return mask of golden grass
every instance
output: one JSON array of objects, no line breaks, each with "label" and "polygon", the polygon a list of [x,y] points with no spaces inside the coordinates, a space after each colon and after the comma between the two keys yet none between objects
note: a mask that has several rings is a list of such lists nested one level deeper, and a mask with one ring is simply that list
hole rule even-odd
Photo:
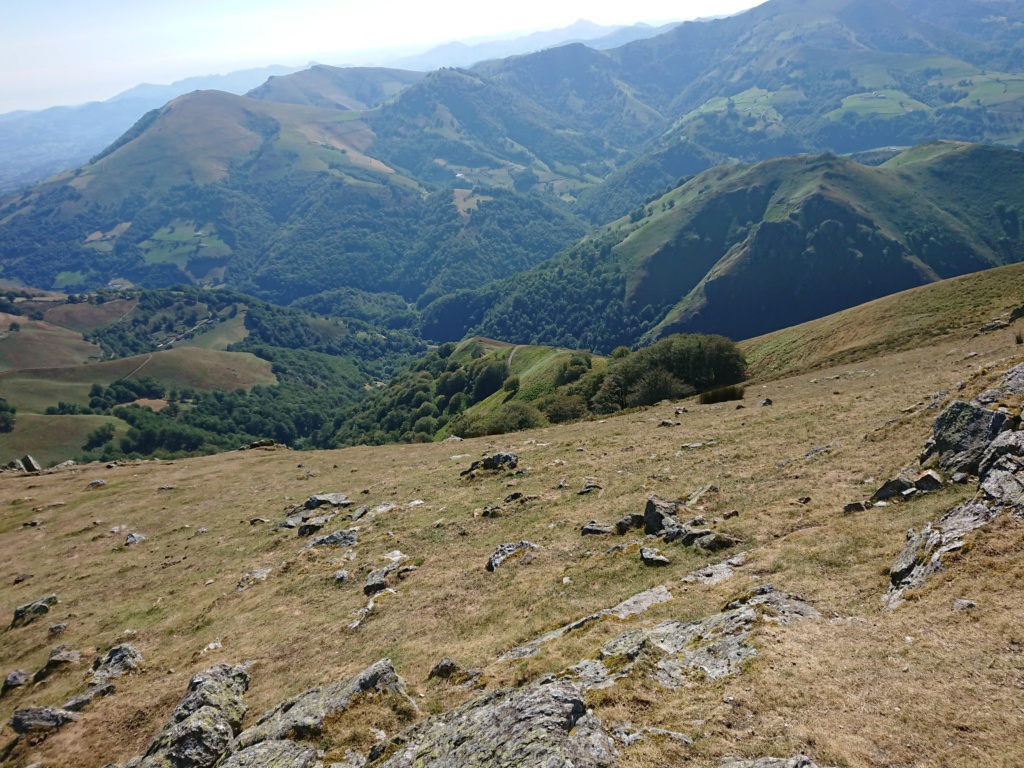
[{"label": "golden grass", "polygon": [[[117,695],[96,702],[78,723],[14,754],[15,764],[99,766],[141,753],[181,695],[190,675],[214,663],[253,660],[248,722],[287,696],[351,674],[382,657],[391,657],[423,715],[447,710],[473,694],[425,678],[445,654],[482,671],[489,687],[526,682],[592,656],[601,643],[628,628],[709,615],[746,588],[766,582],[804,596],[824,614],[821,620],[757,632],[759,654],[742,676],[669,692],[639,673],[589,699],[601,720],[677,730],[697,739],[690,748],[656,737],[621,751],[620,766],[715,765],[724,754],[816,756],[820,764],[847,766],[1022,764],[1020,682],[1024,675],[1024,609],[1019,602],[1024,526],[1007,522],[979,533],[959,563],[893,614],[883,612],[880,598],[906,529],[935,519],[965,496],[962,488],[846,517],[842,505],[862,498],[918,454],[936,411],[903,412],[965,379],[969,396],[1009,364],[980,368],[1019,353],[1011,337],[997,333],[879,357],[847,367],[753,383],[746,409],[685,403],[689,412],[676,416],[674,403],[604,420],[455,443],[359,448],[317,453],[261,450],[169,462],[91,465],[36,478],[0,474],[0,623],[7,623],[15,605],[55,591],[61,600],[48,617],[28,627],[0,633],[2,669],[37,669],[56,641],[85,651],[82,669],[0,699],[0,719],[27,704],[58,704],[79,689],[91,653],[132,637],[146,658],[146,672],[119,680]],[[694,568],[725,558],[659,543],[673,564],[657,571],[643,567],[635,553],[604,554],[620,538],[582,538],[578,529],[590,519],[613,522],[624,513],[641,511],[649,493],[681,498],[708,482],[720,486],[703,511],[709,520],[735,508],[741,515],[715,527],[743,538],[751,560],[732,579],[714,587],[679,583]],[[353,552],[302,549],[305,541],[272,528],[288,506],[320,491],[343,491],[359,504],[398,503],[396,509],[358,523],[360,542]],[[534,658],[498,664],[501,652],[660,583],[676,597],[629,621],[601,620],[544,646]],[[396,548],[418,565],[355,631],[346,627],[366,604],[362,578]],[[458,476],[484,450],[518,451],[525,475]],[[321,745],[339,758],[345,745],[367,746],[355,718],[340,718]],[[487,574],[483,566],[496,545],[524,538],[542,548]],[[539,497],[493,518],[478,513],[514,491]],[[268,580],[237,593],[241,576],[255,567],[273,567]],[[367,705],[366,716],[392,730],[400,723],[377,703]],[[126,549],[116,524],[147,535],[145,543]],[[952,613],[954,597],[978,599],[977,611]],[[62,620],[70,625],[59,641],[48,638],[46,628]],[[587,480],[601,484],[601,493],[576,494]],[[338,587],[332,575],[342,567],[353,579]],[[15,575],[28,571],[36,577],[14,587]],[[677,428],[658,428],[664,417],[682,422]],[[273,524],[250,526],[253,517],[269,518]],[[767,395],[772,407],[751,405]],[[67,506],[33,511],[60,500]],[[224,647],[202,654],[215,639]],[[805,459],[811,448],[833,446]],[[94,478],[108,485],[87,490]]]}]

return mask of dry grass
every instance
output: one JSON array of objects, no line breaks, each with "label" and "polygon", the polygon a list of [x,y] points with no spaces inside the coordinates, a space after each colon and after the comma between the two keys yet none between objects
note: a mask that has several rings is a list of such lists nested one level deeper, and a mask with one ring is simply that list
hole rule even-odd
[{"label": "dry grass", "polygon": [[[290,694],[346,676],[385,656],[392,658],[423,715],[444,711],[473,694],[425,678],[445,654],[482,671],[489,687],[529,681],[593,655],[601,643],[629,627],[706,616],[739,592],[764,581],[806,597],[825,618],[757,634],[761,654],[743,675],[712,684],[666,692],[640,673],[590,699],[602,720],[678,730],[697,739],[692,748],[654,737],[622,751],[620,766],[715,765],[722,754],[789,755],[800,750],[837,766],[1024,765],[1020,682],[1024,677],[1024,610],[1019,603],[1024,527],[1008,523],[980,533],[960,563],[893,614],[883,613],[880,598],[906,529],[936,518],[965,495],[958,489],[848,517],[840,509],[907,464],[922,446],[936,412],[912,410],[964,379],[971,394],[1009,363],[978,369],[1019,352],[1010,335],[995,334],[882,357],[852,366],[748,385],[748,407],[686,405],[689,412],[676,417],[673,403],[614,418],[466,442],[299,453],[282,450],[247,451],[191,460],[83,467],[38,478],[0,475],[0,623],[7,624],[14,606],[54,591],[62,601],[48,617],[28,627],[0,633],[1,670],[39,668],[57,641],[91,654],[124,640],[128,629],[146,658],[146,672],[119,681],[117,695],[96,702],[80,722],[14,754],[12,765],[100,766],[141,752],[181,695],[191,674],[214,663],[253,660],[249,721]],[[649,493],[678,498],[709,482],[721,488],[703,511],[709,519],[735,508],[741,515],[716,527],[743,538],[751,561],[732,579],[715,587],[680,584],[679,579],[701,565],[725,558],[665,544],[671,566],[647,570],[635,554],[604,554],[618,539],[582,538],[578,529],[591,518],[610,523],[626,512],[641,511]],[[320,491],[346,491],[359,504],[398,503],[394,510],[361,522],[355,551],[304,550],[294,535],[247,522],[257,516],[279,521],[286,507]],[[603,620],[546,645],[536,657],[498,664],[498,655],[526,640],[663,582],[676,598],[631,621]],[[366,601],[361,589],[364,573],[397,548],[418,565],[355,631],[346,627]],[[83,687],[81,669],[0,699],[0,719],[27,704],[57,704]],[[516,450],[527,473],[460,478],[459,472],[484,450]],[[334,757],[368,741],[358,718],[338,719],[320,744]],[[524,538],[542,548],[489,574],[483,566],[496,545]],[[514,491],[538,497],[494,519],[477,514]],[[401,724],[395,709],[378,700],[358,710],[390,731]],[[268,580],[240,593],[234,588],[246,570],[273,566]],[[147,535],[145,543],[126,550],[116,524]],[[954,597],[978,599],[977,611],[952,613]],[[60,621],[70,625],[59,641],[47,637],[47,627]],[[353,579],[337,587],[332,574],[346,567]],[[602,485],[601,493],[576,494],[588,480]],[[656,426],[665,417],[683,422],[676,429]],[[24,571],[36,576],[14,587],[14,576]],[[749,405],[767,396],[776,404],[763,409]],[[87,491],[89,481],[103,478],[108,485]],[[215,639],[224,647],[202,654]],[[67,505],[33,511],[59,500]]]}]

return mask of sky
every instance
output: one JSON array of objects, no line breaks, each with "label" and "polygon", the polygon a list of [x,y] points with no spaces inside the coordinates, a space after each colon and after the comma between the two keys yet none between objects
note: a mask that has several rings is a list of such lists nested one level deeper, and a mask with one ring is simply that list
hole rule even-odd
[{"label": "sky", "polygon": [[517,0],[511,4],[487,0],[288,0],[45,0],[0,0],[0,113],[106,99],[140,83],[167,83],[193,76],[217,74],[274,64],[300,66],[312,61],[339,66],[382,63],[389,57],[416,52],[452,40],[505,37],[564,27],[581,18],[603,25],[668,22],[735,13],[759,4],[763,0],[556,0]]}]

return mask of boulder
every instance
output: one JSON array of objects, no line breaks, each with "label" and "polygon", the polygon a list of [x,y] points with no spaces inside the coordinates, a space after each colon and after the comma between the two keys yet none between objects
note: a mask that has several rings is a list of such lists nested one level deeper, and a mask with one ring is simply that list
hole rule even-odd
[{"label": "boulder", "polygon": [[245,591],[258,583],[266,581],[273,569],[269,567],[253,569],[244,574],[236,586],[236,591]]},{"label": "boulder", "polygon": [[680,502],[667,500],[653,494],[647,501],[644,513],[644,532],[649,535],[660,535],[669,530],[679,528],[680,524],[676,515]]},{"label": "boulder", "polygon": [[652,567],[663,567],[669,565],[671,561],[659,551],[654,548],[640,548],[640,558],[644,565]]},{"label": "boulder", "polygon": [[645,524],[645,516],[641,514],[633,513],[624,516],[617,521],[615,525],[615,530],[618,535],[624,535],[631,530],[644,528]]},{"label": "boulder", "polygon": [[74,722],[80,718],[77,714],[56,707],[30,707],[15,711],[10,721],[11,728],[19,735],[45,733],[56,730],[70,722]]},{"label": "boulder", "polygon": [[441,715],[433,717],[396,735],[386,747],[385,758],[379,768],[448,768],[452,766],[535,766],[548,768],[610,768],[615,764],[617,754],[611,737],[605,733],[599,720],[587,713],[583,688],[570,682],[559,681],[547,684],[492,692]]},{"label": "boulder", "polygon": [[92,685],[84,692],[70,699],[63,704],[62,708],[67,711],[80,712],[90,705],[95,698],[108,696],[114,694],[116,689],[113,684],[108,682],[100,685]]},{"label": "boulder", "polygon": [[914,480],[914,488],[918,491],[924,493],[934,492],[940,490],[944,487],[944,482],[941,476],[933,470],[927,470]]},{"label": "boulder", "polygon": [[521,541],[517,543],[509,543],[498,546],[489,558],[486,567],[489,572],[493,572],[509,558],[525,551],[540,549],[537,545],[527,541]]},{"label": "boulder", "polygon": [[990,503],[1004,507],[1011,508],[1014,515],[1018,518],[1024,516],[1024,457],[1012,455],[1004,455],[991,466],[987,467],[980,484],[981,490]]},{"label": "boulder", "polygon": [[899,497],[906,491],[914,487],[913,482],[904,477],[900,476],[886,481],[872,496],[870,500],[873,503],[893,498]]},{"label": "boulder", "polygon": [[58,601],[55,593],[23,605],[19,606],[15,609],[14,615],[10,627],[14,628],[27,625],[42,616],[48,613],[51,606],[55,605]]},{"label": "boulder", "polygon": [[6,694],[9,690],[23,686],[30,682],[32,676],[27,672],[20,670],[14,670],[7,674],[0,690],[0,696]]},{"label": "boulder", "polygon": [[312,689],[287,700],[265,714],[251,727],[240,733],[231,746],[231,754],[237,754],[257,744],[291,738],[306,740],[315,739],[320,735],[326,719],[333,715],[346,711],[354,702],[375,696],[393,694],[406,696],[404,682],[396,673],[390,660],[384,659],[377,662],[362,672],[344,681]]},{"label": "boulder", "polygon": [[1019,364],[1006,373],[1000,383],[1000,389],[1004,395],[1010,396],[1024,394],[1024,364]]},{"label": "boulder", "polygon": [[517,454],[509,452],[501,452],[485,458],[481,460],[474,461],[469,468],[461,473],[462,476],[466,476],[477,470],[493,471],[512,470],[518,466],[518,458]]},{"label": "boulder", "polygon": [[1007,431],[998,435],[987,447],[979,462],[978,473],[979,477],[984,478],[998,461],[1005,456],[1024,457],[1024,431]]},{"label": "boulder", "polygon": [[693,545],[706,551],[715,552],[735,546],[743,542],[741,540],[730,535],[718,532],[711,532],[694,539]]},{"label": "boulder", "polygon": [[43,468],[36,459],[35,459],[30,455],[26,455],[20,460],[25,472],[36,473],[42,472]]},{"label": "boulder", "polygon": [[225,755],[247,710],[241,698],[249,685],[249,676],[242,668],[220,664],[192,677],[185,695],[173,712],[168,722],[153,740],[138,768],[211,768]]},{"label": "boulder", "polygon": [[581,533],[583,536],[592,535],[610,535],[614,532],[614,528],[610,525],[600,523],[596,521],[591,521],[582,527]]},{"label": "boulder", "polygon": [[71,666],[77,665],[81,659],[81,655],[80,651],[74,650],[65,645],[59,645],[51,649],[48,659],[44,667],[37,671],[34,677],[34,681],[39,682],[56,673]]},{"label": "boulder", "polygon": [[977,403],[959,401],[952,404],[936,418],[933,429],[934,451],[938,456],[940,468],[948,473],[961,472],[978,473],[980,461],[992,441],[1002,432],[1011,428],[1012,422],[1006,414],[988,409]]},{"label": "boulder", "polygon": [[314,768],[322,765],[315,749],[288,740],[262,742],[236,753],[220,764],[218,768]]},{"label": "boulder", "polygon": [[110,680],[138,670],[143,661],[142,655],[135,646],[127,643],[118,645],[112,648],[102,657],[97,657],[92,666],[92,670],[91,685],[101,685]]},{"label": "boulder", "polygon": [[14,459],[7,464],[6,467],[13,470],[20,471],[24,472],[26,469],[23,463],[19,459]]},{"label": "boulder", "polygon": [[328,535],[315,538],[306,545],[306,549],[323,546],[327,546],[343,548],[354,546],[358,543],[358,538],[355,531],[347,530],[341,530]]}]

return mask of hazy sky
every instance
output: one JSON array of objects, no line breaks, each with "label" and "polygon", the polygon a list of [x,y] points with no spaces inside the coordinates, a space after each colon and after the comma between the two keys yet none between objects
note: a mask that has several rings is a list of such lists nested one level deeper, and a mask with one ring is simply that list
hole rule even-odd
[{"label": "hazy sky", "polygon": [[756,5],[764,0],[640,0],[609,2],[602,0],[516,0],[508,4],[485,0],[290,0],[75,0],[0,0],[0,112],[101,100],[142,82],[166,83],[196,75],[221,74],[244,68],[276,64],[298,66],[314,60],[325,64],[374,63],[369,49],[424,47],[454,40],[558,28],[582,18],[605,25],[678,20],[733,13]]}]

